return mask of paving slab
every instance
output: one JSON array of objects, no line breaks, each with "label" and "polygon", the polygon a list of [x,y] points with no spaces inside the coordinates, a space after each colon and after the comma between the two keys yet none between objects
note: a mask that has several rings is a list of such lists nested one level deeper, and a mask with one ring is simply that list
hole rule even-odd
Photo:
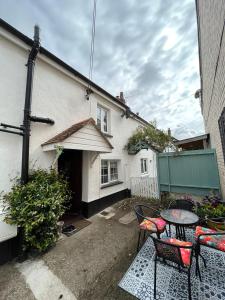
[{"label": "paving slab", "polygon": [[122,217],[119,219],[119,221],[120,223],[125,225],[129,224],[133,221],[136,220],[136,216],[134,212],[132,211],[126,214]]}]

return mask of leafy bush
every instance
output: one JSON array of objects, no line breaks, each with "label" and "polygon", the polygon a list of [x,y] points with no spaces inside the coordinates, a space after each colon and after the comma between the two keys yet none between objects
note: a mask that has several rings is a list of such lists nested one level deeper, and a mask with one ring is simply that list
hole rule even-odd
[{"label": "leafy bush", "polygon": [[71,196],[68,186],[68,184],[64,178],[53,170],[48,171],[39,169],[32,172],[30,176],[29,181],[26,185],[20,185],[19,183],[15,183],[9,193],[3,195],[3,202],[6,209],[6,216],[5,221],[10,224],[15,224],[22,228],[23,236],[24,250],[35,249],[41,252],[46,250],[56,242],[58,237],[57,224],[58,219],[62,216],[66,209],[66,204],[69,200]]},{"label": "leafy bush", "polygon": [[221,198],[217,195],[213,193],[211,193],[211,194],[204,197],[201,204],[198,204],[197,208],[196,206],[196,212],[199,217],[203,219],[221,218],[225,217],[225,206],[222,202],[221,204]]}]

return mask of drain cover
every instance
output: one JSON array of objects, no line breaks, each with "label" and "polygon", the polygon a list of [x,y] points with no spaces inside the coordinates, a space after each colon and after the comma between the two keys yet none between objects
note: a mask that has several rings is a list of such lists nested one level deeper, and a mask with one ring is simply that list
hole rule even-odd
[{"label": "drain cover", "polygon": [[110,213],[106,211],[102,211],[100,214],[104,216],[106,216]]}]

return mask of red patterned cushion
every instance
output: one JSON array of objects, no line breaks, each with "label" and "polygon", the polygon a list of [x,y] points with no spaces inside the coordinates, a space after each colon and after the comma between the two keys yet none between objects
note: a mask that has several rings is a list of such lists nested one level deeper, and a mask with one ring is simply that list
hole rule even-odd
[{"label": "red patterned cushion", "polygon": [[[190,265],[191,249],[184,248],[180,248],[181,256],[183,263],[185,266],[189,266]],[[171,244],[181,246],[192,246],[192,243],[190,242],[182,241],[175,238],[170,238],[168,239],[163,239],[163,241],[164,241]]]},{"label": "red patterned cushion", "polygon": [[[154,218],[146,217],[150,220],[142,220],[144,221],[140,224],[140,228],[146,230],[148,230],[154,232],[163,232],[165,230],[166,222],[161,218]],[[153,222],[149,221],[152,220]],[[156,226],[155,225],[154,223],[156,223]],[[156,227],[157,226],[157,229]]]},{"label": "red patterned cushion", "polygon": [[[208,235],[204,236],[200,236],[200,238],[199,240],[201,244],[210,246],[221,251],[225,252],[225,235],[221,235],[215,236],[216,235],[209,236],[211,235]],[[218,231],[207,228],[199,226],[196,227],[195,236],[196,240],[198,236],[202,234],[209,233],[215,233]]]}]

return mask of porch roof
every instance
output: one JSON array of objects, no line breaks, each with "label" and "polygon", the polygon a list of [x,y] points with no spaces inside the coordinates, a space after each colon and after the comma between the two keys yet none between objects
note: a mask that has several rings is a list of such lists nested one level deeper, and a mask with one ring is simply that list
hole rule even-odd
[{"label": "porch roof", "polygon": [[96,125],[93,118],[89,118],[73,125],[58,134],[42,144],[43,151],[50,151],[54,150],[59,146],[65,149],[84,150],[88,151],[92,151],[106,153],[112,152],[113,147],[109,141],[99,129]]}]

